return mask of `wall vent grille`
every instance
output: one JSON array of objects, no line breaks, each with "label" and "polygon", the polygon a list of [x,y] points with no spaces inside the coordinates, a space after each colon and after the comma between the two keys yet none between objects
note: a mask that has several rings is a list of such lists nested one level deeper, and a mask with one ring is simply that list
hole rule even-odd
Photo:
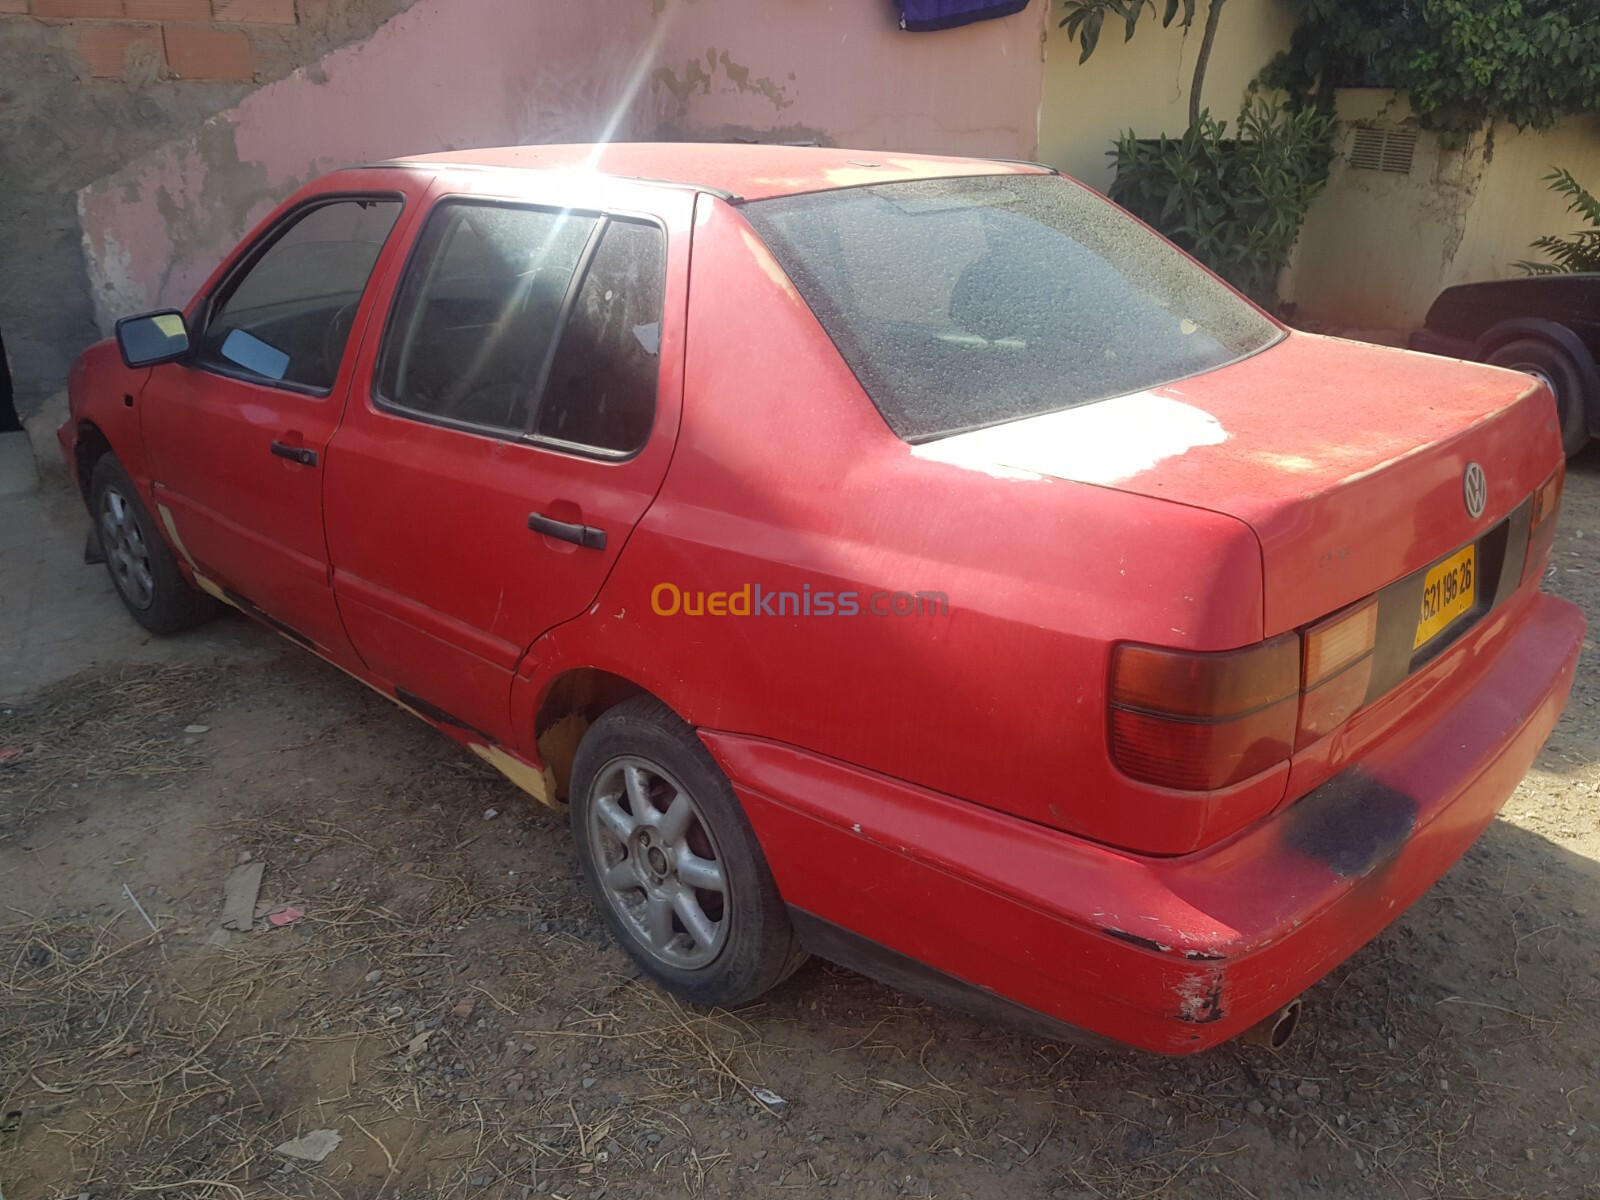
[{"label": "wall vent grille", "polygon": [[1349,161],[1352,168],[1403,174],[1411,174],[1419,133],[1414,129],[1360,125],[1355,128]]}]

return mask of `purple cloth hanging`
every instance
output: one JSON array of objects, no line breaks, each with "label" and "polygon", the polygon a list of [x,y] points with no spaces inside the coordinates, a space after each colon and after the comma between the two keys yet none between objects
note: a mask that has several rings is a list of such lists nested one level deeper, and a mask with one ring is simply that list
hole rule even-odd
[{"label": "purple cloth hanging", "polygon": [[975,22],[1012,15],[1025,10],[1031,0],[900,0],[902,14],[900,23],[903,30],[915,32],[927,32],[953,28]]}]

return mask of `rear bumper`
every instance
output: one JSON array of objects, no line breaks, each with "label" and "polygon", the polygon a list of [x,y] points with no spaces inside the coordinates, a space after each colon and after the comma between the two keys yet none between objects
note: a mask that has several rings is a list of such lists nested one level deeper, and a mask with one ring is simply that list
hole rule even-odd
[{"label": "rear bumper", "polygon": [[1447,870],[1481,834],[1526,772],[1566,704],[1583,635],[1583,615],[1566,601],[1535,594],[1499,617],[1509,623],[1485,663],[1468,648],[1438,669],[1462,677],[1461,686],[1434,690],[1409,720],[1359,764],[1224,844],[1187,856],[1159,860],[1125,853],[761,739],[703,731],[702,736],[735,784],[788,904],[898,963],[912,963],[997,1002],[1150,1050],[1190,1054],[1232,1038],[1294,998],[1383,929]]}]

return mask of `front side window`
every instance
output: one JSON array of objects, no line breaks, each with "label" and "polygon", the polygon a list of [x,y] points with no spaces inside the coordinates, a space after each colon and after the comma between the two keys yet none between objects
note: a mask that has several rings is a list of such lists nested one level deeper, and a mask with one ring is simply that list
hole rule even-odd
[{"label": "front side window", "polygon": [[293,218],[241,274],[230,280],[212,301],[210,315],[196,353],[198,362],[227,372],[322,391],[333,387],[357,309],[378,256],[401,210],[400,200],[353,198],[321,203]]},{"label": "front side window", "polygon": [[494,432],[534,437],[609,453],[628,453],[644,445],[652,424],[656,400],[665,262],[664,235],[656,226],[630,220],[449,200],[431,214],[400,288],[380,358],[377,389],[383,402],[413,413]]},{"label": "front side window", "polygon": [[1275,342],[1283,333],[1272,321],[1159,237],[1082,186],[1050,175],[1006,175],[921,180],[775,198],[747,205],[741,210],[785,270],[894,432],[907,441],[918,442],[1148,389],[1225,365]]}]

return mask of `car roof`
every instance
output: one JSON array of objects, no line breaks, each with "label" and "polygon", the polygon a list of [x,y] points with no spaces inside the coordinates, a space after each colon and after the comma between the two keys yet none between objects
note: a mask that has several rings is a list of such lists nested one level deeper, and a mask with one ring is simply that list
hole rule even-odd
[{"label": "car roof", "polygon": [[589,171],[610,177],[665,183],[746,201],[876,183],[959,176],[1055,172],[1039,164],[1001,160],[920,155],[814,147],[728,143],[606,143],[515,146],[452,151],[398,158],[382,165],[452,166],[482,168],[513,168],[544,171]]}]

